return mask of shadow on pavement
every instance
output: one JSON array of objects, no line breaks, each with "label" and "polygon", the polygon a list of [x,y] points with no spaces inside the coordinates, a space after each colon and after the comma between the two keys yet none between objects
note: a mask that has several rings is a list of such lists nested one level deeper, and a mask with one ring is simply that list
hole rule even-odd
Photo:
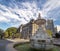
[{"label": "shadow on pavement", "polygon": [[10,44],[8,43],[12,43],[14,42],[4,39],[0,39],[0,51],[5,51],[6,45]]}]

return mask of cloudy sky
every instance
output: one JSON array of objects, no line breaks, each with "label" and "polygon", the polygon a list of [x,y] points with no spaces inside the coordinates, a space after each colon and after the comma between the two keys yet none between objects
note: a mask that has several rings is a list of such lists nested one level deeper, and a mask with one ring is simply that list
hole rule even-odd
[{"label": "cloudy sky", "polygon": [[38,13],[41,13],[41,16],[45,18],[46,19],[53,19],[54,21],[55,26],[56,25],[60,25],[60,0],[0,0],[0,28],[4,29],[4,30],[8,28],[9,27],[14,27],[12,26],[17,27],[21,24],[24,24],[30,21],[30,19],[37,19],[38,15]]}]

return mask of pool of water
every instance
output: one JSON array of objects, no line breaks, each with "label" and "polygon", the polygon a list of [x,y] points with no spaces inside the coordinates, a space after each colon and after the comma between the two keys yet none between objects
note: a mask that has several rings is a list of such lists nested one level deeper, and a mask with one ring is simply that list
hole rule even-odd
[{"label": "pool of water", "polygon": [[30,44],[21,44],[17,46],[14,48],[18,51],[59,51],[58,48],[54,48],[49,50],[46,50],[42,49],[44,50],[38,49],[40,50],[34,49],[33,50],[30,46]]}]

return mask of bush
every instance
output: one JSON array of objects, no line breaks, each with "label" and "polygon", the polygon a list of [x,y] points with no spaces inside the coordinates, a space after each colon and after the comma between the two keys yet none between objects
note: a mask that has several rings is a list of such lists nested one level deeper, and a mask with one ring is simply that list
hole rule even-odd
[{"label": "bush", "polygon": [[55,36],[56,38],[60,38],[60,34],[58,33],[56,33]]}]

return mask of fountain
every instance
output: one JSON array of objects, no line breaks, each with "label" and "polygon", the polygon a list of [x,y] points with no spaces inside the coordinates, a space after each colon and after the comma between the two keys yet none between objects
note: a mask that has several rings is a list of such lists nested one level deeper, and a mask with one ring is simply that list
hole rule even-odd
[{"label": "fountain", "polygon": [[52,42],[52,38],[50,37],[46,31],[45,26],[46,20],[41,18],[40,14],[39,12],[39,18],[35,21],[37,22],[35,23],[39,25],[39,27],[35,34],[30,38],[31,46],[32,48],[39,49],[43,49],[47,50],[53,48]]}]

